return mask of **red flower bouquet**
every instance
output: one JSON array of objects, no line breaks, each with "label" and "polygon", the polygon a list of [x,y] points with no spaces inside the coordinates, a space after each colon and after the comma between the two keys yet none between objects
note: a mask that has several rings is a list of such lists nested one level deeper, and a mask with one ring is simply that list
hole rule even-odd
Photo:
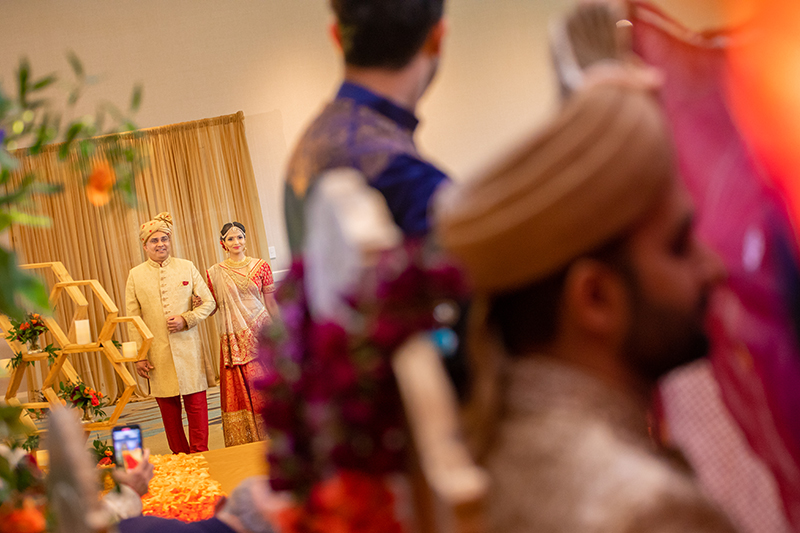
[{"label": "red flower bouquet", "polygon": [[82,382],[75,384],[61,382],[58,395],[75,407],[84,410],[85,418],[90,417],[104,419],[106,415],[103,407],[108,403],[102,392],[95,390]]},{"label": "red flower bouquet", "polygon": [[40,315],[36,313],[28,315],[25,321],[20,322],[10,318],[10,321],[12,326],[7,333],[6,339],[29,344],[30,348],[34,350],[39,348],[38,341],[41,334],[45,333],[48,329]]}]

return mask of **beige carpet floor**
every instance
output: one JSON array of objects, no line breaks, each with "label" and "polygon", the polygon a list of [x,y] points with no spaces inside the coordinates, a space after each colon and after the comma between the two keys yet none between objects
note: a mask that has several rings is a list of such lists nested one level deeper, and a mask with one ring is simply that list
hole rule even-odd
[{"label": "beige carpet floor", "polygon": [[[167,454],[171,453],[168,446],[166,436],[158,407],[155,399],[149,399],[142,401],[128,403],[118,421],[118,425],[137,424],[142,428],[144,446],[150,450],[152,454]],[[209,388],[207,394],[209,413],[209,450],[224,448],[224,439],[222,428],[219,392],[219,387]],[[111,444],[111,430],[91,432],[90,442],[97,438]],[[188,436],[188,428],[184,411],[184,427]]]}]

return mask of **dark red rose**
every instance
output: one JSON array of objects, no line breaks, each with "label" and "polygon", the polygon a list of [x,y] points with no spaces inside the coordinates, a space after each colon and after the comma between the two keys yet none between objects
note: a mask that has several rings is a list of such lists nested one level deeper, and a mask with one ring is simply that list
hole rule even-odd
[{"label": "dark red rose", "polygon": [[328,377],[335,392],[343,392],[351,389],[358,383],[358,374],[357,369],[348,354],[343,353],[338,358],[331,361],[326,366],[329,373]]},{"label": "dark red rose", "polygon": [[189,285],[189,281],[184,281],[182,283],[184,286],[188,286]]},{"label": "dark red rose", "polygon": [[407,329],[401,322],[396,319],[389,319],[384,317],[376,321],[371,337],[371,339],[380,349],[395,349],[404,340],[408,333]]},{"label": "dark red rose", "polygon": [[362,458],[360,457],[349,443],[341,443],[333,448],[331,452],[331,461],[340,468],[358,468],[363,462]]},{"label": "dark red rose", "polygon": [[348,347],[348,337],[346,332],[342,327],[337,324],[331,323],[313,324],[310,333],[310,350],[314,358],[324,362],[343,357],[347,357]]},{"label": "dark red rose", "polygon": [[263,413],[264,422],[268,428],[285,430],[292,427],[295,419],[294,406],[291,402],[278,400],[271,398],[266,401]]},{"label": "dark red rose", "polygon": [[412,264],[409,268],[401,272],[396,278],[382,284],[377,288],[376,295],[378,299],[390,302],[406,302],[417,294],[424,285],[425,280],[424,275],[420,268]]},{"label": "dark red rose", "polygon": [[342,419],[348,424],[366,424],[370,422],[375,415],[374,407],[370,401],[361,399],[347,399],[342,402],[341,409]]}]

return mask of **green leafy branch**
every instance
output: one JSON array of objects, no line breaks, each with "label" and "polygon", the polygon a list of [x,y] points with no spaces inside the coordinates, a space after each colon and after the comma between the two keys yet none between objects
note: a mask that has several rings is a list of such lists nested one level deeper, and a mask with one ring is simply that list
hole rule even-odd
[{"label": "green leafy branch", "polygon": [[30,453],[39,448],[40,444],[40,435],[36,434],[33,434],[28,436],[26,440],[22,443],[21,447]]},{"label": "green leafy branch", "polygon": [[[52,366],[56,361],[57,356],[58,358],[58,349],[51,343],[46,346],[42,351],[48,354],[47,358],[48,366]],[[23,360],[23,356],[22,352],[15,352],[10,360],[11,368],[15,369],[21,364]]]},{"label": "green leafy branch", "polygon": [[[13,224],[46,227],[51,223],[48,217],[28,213],[18,207],[28,206],[34,196],[57,194],[63,190],[63,185],[40,182],[34,173],[26,173],[15,180],[21,165],[13,153],[25,146],[31,155],[39,154],[49,143],[61,142],[57,156],[63,161],[73,153],[78,153],[77,169],[88,187],[94,185],[103,191],[113,189],[128,206],[136,206],[135,176],[145,166],[145,159],[132,142],[124,143],[120,134],[134,131],[136,127],[131,118],[140,108],[143,94],[142,87],[138,85],[133,88],[128,107],[124,112],[109,102],[99,102],[95,114],[72,119],[64,115],[73,113],[87,86],[96,82],[96,78],[88,75],[78,57],[70,52],[67,58],[74,78],[62,82],[56,73],[36,78],[26,57],[21,59],[17,73],[15,95],[11,96],[0,87],[0,233]],[[43,284],[37,277],[19,269],[13,251],[0,247],[0,312],[20,320],[28,307],[41,312],[48,309],[48,296]],[[92,183],[91,158],[99,148],[113,169],[113,177],[99,175],[96,185]],[[67,91],[65,111],[58,110],[49,93],[58,84]]]}]

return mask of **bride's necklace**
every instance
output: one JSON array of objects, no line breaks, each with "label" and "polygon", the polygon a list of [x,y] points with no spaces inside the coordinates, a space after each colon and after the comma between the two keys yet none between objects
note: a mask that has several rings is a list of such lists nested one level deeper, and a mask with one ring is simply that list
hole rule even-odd
[{"label": "bride's necklace", "polygon": [[250,257],[246,257],[241,261],[233,261],[232,259],[228,258],[223,261],[228,266],[232,268],[241,268],[248,265],[250,261]]}]

